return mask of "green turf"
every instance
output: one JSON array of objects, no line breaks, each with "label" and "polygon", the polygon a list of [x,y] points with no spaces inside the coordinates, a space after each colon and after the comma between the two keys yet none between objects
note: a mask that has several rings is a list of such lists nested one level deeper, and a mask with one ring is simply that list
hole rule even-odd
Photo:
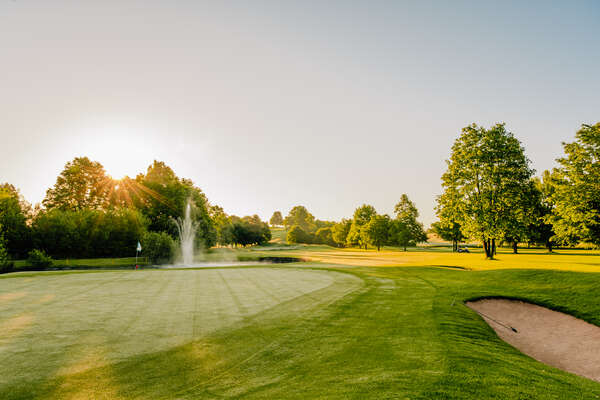
[{"label": "green turf", "polygon": [[541,364],[503,343],[480,317],[462,304],[465,300],[485,296],[504,296],[521,298],[570,313],[600,326],[600,302],[596,301],[600,286],[600,274],[544,270],[517,270],[466,271],[435,267],[352,267],[321,264],[317,266],[292,267],[207,269],[175,271],[16,274],[0,280],[0,359],[5,371],[0,379],[0,398],[148,398],[347,399],[433,399],[457,398],[498,399],[550,399],[599,398],[600,384]]}]

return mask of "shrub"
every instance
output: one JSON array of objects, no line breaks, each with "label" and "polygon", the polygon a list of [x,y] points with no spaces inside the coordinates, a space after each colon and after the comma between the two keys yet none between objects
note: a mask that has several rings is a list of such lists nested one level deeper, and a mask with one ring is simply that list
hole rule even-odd
[{"label": "shrub", "polygon": [[146,232],[143,236],[141,241],[142,247],[142,255],[148,258],[152,263],[168,263],[173,259],[175,248],[175,242],[170,235],[165,232]]},{"label": "shrub", "polygon": [[53,262],[52,258],[43,251],[42,250],[34,249],[29,252],[27,261],[31,266],[39,268],[46,268],[52,266]]}]

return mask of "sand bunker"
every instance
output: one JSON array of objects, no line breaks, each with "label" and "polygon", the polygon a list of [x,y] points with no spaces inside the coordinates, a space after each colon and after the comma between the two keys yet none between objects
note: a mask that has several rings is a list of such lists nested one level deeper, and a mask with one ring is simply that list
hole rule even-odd
[{"label": "sand bunker", "polygon": [[535,305],[519,301],[500,299],[485,299],[466,303],[468,307],[478,312],[491,327],[495,330],[499,337],[522,352],[539,361],[552,366],[600,382],[600,328],[572,316]]}]

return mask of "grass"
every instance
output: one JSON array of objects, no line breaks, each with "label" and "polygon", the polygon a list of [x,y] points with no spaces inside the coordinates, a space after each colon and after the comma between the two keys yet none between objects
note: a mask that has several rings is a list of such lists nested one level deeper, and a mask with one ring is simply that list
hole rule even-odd
[{"label": "grass", "polygon": [[[474,398],[481,399],[568,399],[600,397],[600,384],[539,363],[501,341],[479,316],[462,304],[468,299],[491,296],[519,298],[569,313],[600,326],[600,275],[575,271],[599,271],[598,252],[562,251],[551,256],[535,250],[518,255],[499,253],[499,261],[484,261],[482,254],[453,254],[442,251],[370,251],[340,250],[319,246],[303,246],[290,250],[273,250],[266,253],[315,259],[314,263],[263,268],[221,268],[177,271],[52,272],[4,275],[0,281],[0,363],[5,371],[0,377],[0,399],[51,398],[143,398],[346,399],[432,399]],[[262,250],[242,250],[241,254],[261,254]],[[440,268],[450,265],[470,270]]]},{"label": "grass", "polygon": [[[486,260],[482,249],[470,249],[470,253],[453,253],[450,248],[443,247],[435,248],[410,248],[405,252],[397,248],[383,248],[378,252],[373,249],[367,250],[355,249],[337,249],[326,246],[312,245],[302,245],[288,250],[284,248],[280,249],[276,252],[269,252],[274,256],[287,256],[298,257],[313,262],[351,266],[425,266],[448,267],[482,271],[494,269],[550,269],[570,271],[593,272],[600,272],[600,251],[593,250],[562,249],[549,253],[542,249],[520,249],[518,254],[512,254],[512,249],[500,248],[495,260]],[[257,249],[259,253],[263,249]]]},{"label": "grass", "polygon": [[[133,267],[136,263],[136,257],[127,257],[125,258],[105,258],[83,259],[59,259],[53,261],[53,268],[116,268]],[[15,270],[20,270],[26,269],[30,266],[27,260],[17,260],[15,263]],[[145,257],[138,257],[138,265],[148,265],[149,263]]]},{"label": "grass", "polygon": [[287,229],[283,228],[271,228],[271,232],[272,236],[271,243],[273,243],[286,244],[287,242],[287,237],[286,239],[287,233]]}]

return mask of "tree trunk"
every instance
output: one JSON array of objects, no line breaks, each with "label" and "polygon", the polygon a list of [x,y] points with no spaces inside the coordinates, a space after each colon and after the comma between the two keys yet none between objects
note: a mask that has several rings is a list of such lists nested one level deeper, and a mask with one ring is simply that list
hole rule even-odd
[{"label": "tree trunk", "polygon": [[380,251],[380,247],[379,244],[377,247],[377,251]]},{"label": "tree trunk", "polygon": [[496,246],[495,239],[492,239],[492,257],[496,255]]},{"label": "tree trunk", "polygon": [[453,252],[456,252],[458,248],[458,244],[456,240],[453,240],[452,245],[453,247],[452,248]]},{"label": "tree trunk", "polygon": [[493,259],[493,255],[492,242],[490,239],[483,239],[484,250],[486,255],[486,258],[491,259]]},{"label": "tree trunk", "polygon": [[515,241],[513,241],[513,254],[518,254],[518,243],[515,239]]},{"label": "tree trunk", "polygon": [[548,250],[551,254],[553,252],[552,245],[553,244],[549,241],[548,240],[547,245]]},{"label": "tree trunk", "polygon": [[404,246],[404,252],[408,251],[407,250],[407,248],[405,244]]}]

